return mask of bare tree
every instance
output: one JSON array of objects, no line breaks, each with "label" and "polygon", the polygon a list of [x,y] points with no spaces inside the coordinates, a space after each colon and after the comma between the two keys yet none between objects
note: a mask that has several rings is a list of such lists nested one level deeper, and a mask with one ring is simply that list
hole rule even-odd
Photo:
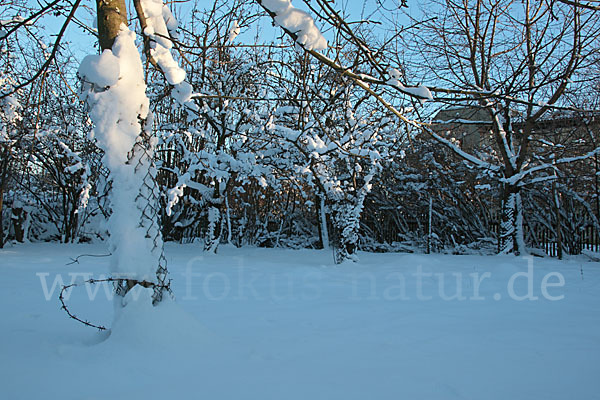
[{"label": "bare tree", "polygon": [[[424,81],[433,85],[441,85],[451,88],[445,96],[442,89],[431,89],[440,94],[435,99],[450,104],[483,108],[491,123],[490,138],[497,153],[497,162],[484,161],[475,153],[465,152],[456,145],[434,132],[430,132],[436,139],[449,146],[468,161],[496,176],[502,186],[502,209],[501,252],[518,254],[524,252],[522,190],[529,182],[555,178],[551,170],[558,164],[570,162],[570,158],[556,159],[541,159],[535,155],[535,141],[543,132],[536,128],[536,123],[551,112],[569,107],[563,100],[567,89],[576,85],[598,49],[599,26],[596,12],[583,10],[575,5],[554,4],[527,0],[523,2],[488,0],[464,1],[445,1],[437,3],[437,19],[421,27],[419,34],[411,36],[407,43],[412,51],[411,59],[420,62],[412,67],[420,70]],[[592,153],[577,155],[588,158]]]}]

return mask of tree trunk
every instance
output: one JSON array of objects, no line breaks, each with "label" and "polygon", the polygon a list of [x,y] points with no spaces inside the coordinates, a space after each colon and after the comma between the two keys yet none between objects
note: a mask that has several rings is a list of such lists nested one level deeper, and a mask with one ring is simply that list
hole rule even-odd
[{"label": "tree trunk", "polygon": [[99,43],[102,50],[111,49],[116,38],[120,30],[121,24],[128,25],[125,0],[97,0],[97,22],[99,39]]},{"label": "tree trunk", "polygon": [[335,263],[340,264],[348,260],[356,262],[358,261],[356,253],[358,245],[359,217],[357,210],[358,209],[355,205],[346,203],[342,204],[338,203],[334,205],[334,215],[336,227],[338,232],[337,237],[335,253]]},{"label": "tree trunk", "polygon": [[504,192],[502,206],[502,218],[500,228],[500,254],[508,254],[512,253],[517,256],[526,253],[523,228],[523,216],[521,196],[519,187],[506,185]]},{"label": "tree trunk", "polygon": [[[555,181],[553,184],[553,192],[554,202],[556,217],[556,232],[557,252],[557,256],[559,260],[563,259],[562,231],[561,210],[559,196],[556,183]],[[570,252],[573,253],[573,251]]]},{"label": "tree trunk", "polygon": [[319,229],[320,237],[323,249],[328,249],[330,246],[328,228],[327,221],[327,217],[325,203],[325,199],[323,195],[319,196]]},{"label": "tree trunk", "polygon": [[226,219],[227,227],[227,244],[231,244],[232,242],[232,229],[231,218],[231,214],[227,192],[225,195]]},{"label": "tree trunk", "polygon": [[427,244],[426,253],[429,254],[431,253],[431,248],[432,230],[433,202],[433,198],[431,195],[429,199],[428,221],[428,227]]},{"label": "tree trunk", "polygon": [[222,229],[221,230],[222,222],[221,212],[218,205],[210,205],[208,209],[208,227],[205,239],[204,251],[217,254],[217,252],[220,241]]},{"label": "tree trunk", "polygon": [[[95,134],[104,153],[103,161],[110,172],[111,186],[111,205],[112,213],[109,219],[111,259],[111,271],[120,279],[114,288],[118,297],[124,297],[136,285],[153,289],[152,302],[156,304],[162,300],[164,292],[168,290],[166,262],[163,252],[163,241],[158,220],[159,216],[158,188],[156,182],[156,169],[154,165],[154,146],[151,134],[153,116],[148,109],[142,62],[134,42],[135,34],[127,29],[127,14],[125,0],[98,0],[97,5],[99,43],[102,50],[111,50],[120,68],[119,78],[116,83],[100,91],[90,88],[87,99],[90,110],[90,116],[95,125]],[[124,146],[111,138],[116,135],[126,143],[131,143],[131,149],[125,152]],[[112,48],[117,40],[119,45]],[[119,302],[122,307],[127,302]]]},{"label": "tree trunk", "polygon": [[25,234],[24,225],[26,213],[22,206],[14,206],[13,204],[11,218],[13,223],[13,227],[15,235],[15,239],[22,244],[24,241],[24,232]]},{"label": "tree trunk", "polygon": [[4,194],[7,183],[8,176],[8,172],[10,164],[11,150],[10,146],[6,145],[3,148],[2,161],[0,164],[1,169],[0,172],[1,173],[0,180],[0,248],[3,248],[5,240],[4,232],[3,217],[4,204],[3,202],[4,198]]}]

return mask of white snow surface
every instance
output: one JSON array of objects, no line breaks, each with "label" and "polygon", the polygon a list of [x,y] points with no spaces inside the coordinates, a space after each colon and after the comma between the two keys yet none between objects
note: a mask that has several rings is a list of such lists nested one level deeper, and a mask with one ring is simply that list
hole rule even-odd
[{"label": "white snow surface", "polygon": [[274,19],[276,24],[284,28],[297,35],[297,42],[308,50],[323,50],[327,48],[327,41],[316,26],[313,19],[308,13],[293,6],[290,0],[261,0],[261,4],[270,11],[276,15]]},{"label": "white snow surface", "polygon": [[78,71],[78,75],[87,81],[101,87],[106,87],[115,85],[118,81],[120,73],[119,60],[110,49],[106,49],[99,55],[94,54],[85,56],[81,63]]},{"label": "white snow surface", "polygon": [[[360,253],[361,262],[333,266],[330,251],[220,247],[219,255],[205,255],[200,246],[167,244],[166,252],[177,299],[152,308],[148,290],[126,296],[128,304],[120,313],[109,336],[70,320],[60,309],[56,289],[45,298],[41,277],[45,277],[50,292],[56,276],[81,281],[90,274],[97,278],[106,273],[107,258],[82,257],[79,264],[64,265],[80,254],[107,254],[106,245],[19,244],[0,250],[2,326],[0,333],[0,380],[3,399],[242,399],[476,399],[497,400],[540,399],[598,399],[600,395],[600,264],[574,259],[562,262],[535,258],[533,266],[533,286],[537,301],[514,301],[506,295],[507,282],[514,273],[527,271],[527,261],[513,256],[467,256]],[[73,313],[97,323],[111,324],[113,307],[106,297],[112,287],[99,286],[74,288],[67,302]],[[462,290],[467,297],[474,289],[468,274],[490,272],[492,277],[481,282],[480,294],[485,300],[444,301],[438,294],[436,274],[423,279],[423,294],[431,300],[417,300],[415,274],[420,267],[424,273],[445,274],[448,296],[457,290],[453,273],[462,274]],[[548,301],[540,295],[540,282],[548,272],[560,272],[565,277],[565,287],[548,289],[552,295],[564,295],[564,300]],[[518,278],[514,291],[520,295],[527,291],[527,279]],[[399,298],[399,276],[404,276],[407,300]],[[503,294],[502,300],[493,300],[495,292]],[[87,290],[97,295],[91,302]]]}]

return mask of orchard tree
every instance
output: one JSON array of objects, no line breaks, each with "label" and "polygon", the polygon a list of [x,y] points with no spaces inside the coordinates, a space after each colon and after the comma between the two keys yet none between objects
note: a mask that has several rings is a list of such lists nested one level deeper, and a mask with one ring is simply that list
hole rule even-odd
[{"label": "orchard tree", "polygon": [[[303,176],[331,212],[335,233],[334,242],[336,263],[352,260],[356,261],[359,239],[360,219],[365,199],[372,187],[372,181],[380,171],[382,161],[388,157],[395,140],[395,127],[388,115],[368,102],[369,95],[357,90],[346,78],[323,64],[311,62],[309,57],[302,56],[294,63],[287,62],[290,72],[277,74],[282,95],[286,102],[274,112],[273,121],[266,127],[275,138],[280,151],[277,157],[280,163],[288,161],[295,176]],[[325,207],[321,207],[321,234],[327,232]]]},{"label": "orchard tree", "polygon": [[491,124],[489,136],[498,158],[492,162],[484,161],[474,152],[465,150],[438,132],[426,129],[438,141],[448,146],[468,162],[492,175],[501,186],[502,196],[501,237],[501,252],[518,254],[526,252],[523,227],[522,190],[530,184],[554,179],[554,169],[559,165],[595,155],[600,148],[570,157],[549,159],[537,156],[535,143],[545,132],[536,129],[536,123],[554,111],[569,107],[564,100],[566,91],[576,89],[598,50],[600,25],[597,12],[580,7],[575,3],[499,0],[475,0],[466,2],[445,1],[437,2],[427,8],[427,14],[438,17],[420,27],[418,34],[411,35],[406,41],[412,63],[408,68],[413,68],[438,96],[434,99],[447,104],[483,109]]},{"label": "orchard tree", "polygon": [[[117,279],[116,292],[122,298],[136,285],[149,289],[148,298],[155,304],[161,301],[168,288],[166,262],[163,253],[163,243],[158,219],[159,215],[158,188],[156,182],[156,169],[154,165],[154,151],[156,140],[152,133],[153,115],[150,111],[144,80],[142,60],[135,43],[135,33],[128,28],[125,0],[108,0],[97,3],[98,30],[101,55],[88,55],[81,63],[79,74],[83,82],[82,97],[88,105],[91,120],[94,124],[94,134],[100,147],[104,152],[103,164],[110,171],[111,189],[111,215],[109,221],[110,242],[112,254],[111,268]],[[135,0],[134,4],[144,35],[146,56],[163,74],[173,89],[173,94],[179,104],[186,105],[192,89],[185,82],[185,73],[174,60],[170,51],[172,47],[170,36],[175,31],[176,22],[168,8],[159,0]],[[122,307],[127,304],[123,298]]]}]

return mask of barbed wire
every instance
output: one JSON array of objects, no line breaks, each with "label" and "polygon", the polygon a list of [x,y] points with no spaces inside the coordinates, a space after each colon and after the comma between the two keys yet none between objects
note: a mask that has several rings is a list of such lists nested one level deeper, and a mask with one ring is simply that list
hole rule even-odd
[{"label": "barbed wire", "polygon": [[95,284],[103,282],[113,282],[115,285],[122,286],[123,283],[131,289],[137,284],[146,288],[153,287],[155,294],[157,290],[163,293],[166,291],[172,295],[172,292],[170,287],[171,281],[169,280],[167,284],[161,284],[145,281],[140,281],[123,278],[113,278],[95,279],[91,278],[82,282],[69,284],[70,285],[63,285],[59,294],[59,299],[61,303],[61,309],[67,313],[69,317],[85,325],[102,331],[108,329],[104,326],[95,324],[85,319],[80,318],[70,311],[65,302],[64,294],[68,289],[88,284]]},{"label": "barbed wire", "polygon": [[[171,280],[167,280],[168,273],[167,262],[164,252],[164,244],[162,239],[160,221],[159,189],[156,179],[157,170],[155,165],[152,136],[143,128],[138,139],[129,155],[128,164],[137,158],[137,162],[134,167],[134,174],[144,173],[135,201],[135,206],[141,211],[138,228],[144,229],[146,238],[152,242],[151,253],[158,252],[156,274],[156,282],[126,278],[89,279],[82,282],[63,285],[59,294],[59,299],[61,303],[61,309],[65,311],[69,317],[85,325],[102,331],[107,329],[105,326],[93,323],[86,319],[81,318],[70,311],[66,304],[64,295],[67,290],[83,285],[107,282],[112,282],[114,286],[114,293],[118,296],[123,297],[137,285],[153,289],[152,304],[155,305],[162,301],[165,291],[174,297],[170,287]],[[107,179],[108,191],[112,191],[112,179],[110,179],[110,170],[104,166],[99,171]],[[79,258],[84,256],[103,257],[112,255],[90,255],[84,254],[72,260],[68,265],[79,262]],[[146,121],[140,120],[142,128]]]},{"label": "barbed wire", "polygon": [[84,254],[80,255],[75,258],[70,258],[72,261],[64,265],[71,265],[76,263],[79,264],[79,258],[86,257],[108,257],[112,255],[112,253],[108,253],[110,254],[103,254],[99,255],[91,254]]}]

